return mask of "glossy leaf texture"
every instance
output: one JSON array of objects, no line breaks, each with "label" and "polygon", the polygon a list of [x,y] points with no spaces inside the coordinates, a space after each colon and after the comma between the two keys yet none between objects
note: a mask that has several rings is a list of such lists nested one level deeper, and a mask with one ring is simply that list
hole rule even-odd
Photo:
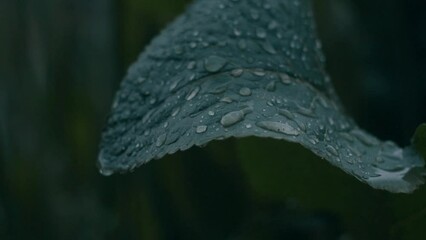
[{"label": "glossy leaf texture", "polygon": [[281,139],[300,144],[344,171],[373,187],[394,192],[410,192],[423,182],[423,159],[414,147],[401,148],[391,141],[382,141],[358,127],[350,117],[346,116],[329,78],[324,70],[324,57],[321,51],[321,45],[316,35],[310,1],[304,0],[285,1],[275,0],[198,0],[181,16],[169,26],[148,46],[129,70],[115,98],[110,116],[101,141],[99,160],[100,169],[104,175],[131,170],[156,158],[195,146],[202,146],[213,140],[220,140],[225,138],[254,136]]}]

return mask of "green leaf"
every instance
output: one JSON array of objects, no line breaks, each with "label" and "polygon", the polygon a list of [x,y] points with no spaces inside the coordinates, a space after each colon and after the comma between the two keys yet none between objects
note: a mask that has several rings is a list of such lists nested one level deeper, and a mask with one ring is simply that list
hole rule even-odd
[{"label": "green leaf", "polygon": [[105,175],[130,170],[151,160],[194,146],[202,146],[213,140],[220,140],[225,138],[254,136],[274,138],[299,143],[319,156],[371,186],[395,192],[410,192],[423,182],[420,169],[425,163],[412,147],[402,149],[390,141],[381,141],[358,127],[352,119],[345,115],[338,98],[324,69],[324,59],[315,30],[310,1],[281,1],[277,0],[245,1],[202,0],[196,2],[180,17],[157,37],[130,68],[116,96],[106,129],[103,134],[99,159],[100,170]]},{"label": "green leaf", "polygon": [[413,137],[413,144],[418,153],[425,159],[426,159],[426,123],[423,123],[417,128]]}]

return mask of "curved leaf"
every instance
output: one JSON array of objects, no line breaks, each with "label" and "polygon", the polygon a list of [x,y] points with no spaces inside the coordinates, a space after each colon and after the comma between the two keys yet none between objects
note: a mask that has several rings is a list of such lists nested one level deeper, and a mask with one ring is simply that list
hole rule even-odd
[{"label": "curved leaf", "polygon": [[383,142],[358,127],[351,118],[345,115],[329,79],[324,71],[324,59],[314,29],[313,16],[309,1],[247,0],[198,0],[187,11],[157,37],[129,70],[115,99],[107,127],[103,134],[99,159],[101,171],[105,175],[129,170],[156,158],[195,146],[201,146],[211,141],[234,137],[258,136],[275,138],[299,143],[339,168],[374,187],[395,192],[410,192],[423,182],[420,169],[425,165],[419,154],[411,147],[402,149],[390,141]]}]

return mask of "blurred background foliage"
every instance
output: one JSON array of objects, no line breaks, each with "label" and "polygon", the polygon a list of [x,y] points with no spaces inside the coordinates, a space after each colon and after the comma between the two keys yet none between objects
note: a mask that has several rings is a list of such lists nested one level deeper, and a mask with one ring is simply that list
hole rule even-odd
[{"label": "blurred background foliage", "polygon": [[[99,174],[96,165],[99,138],[114,94],[129,65],[156,34],[185,9],[190,0],[2,0],[0,4],[0,239],[331,239],[418,239],[426,234],[426,186],[410,195],[396,195],[373,189],[340,171],[298,145],[275,140],[252,138],[215,142],[204,148],[195,148],[152,162],[130,174],[104,177]],[[318,29],[327,59],[327,69],[348,112],[365,128],[382,138],[406,145],[417,125],[426,120],[426,30],[426,2],[422,0],[314,0]]]}]

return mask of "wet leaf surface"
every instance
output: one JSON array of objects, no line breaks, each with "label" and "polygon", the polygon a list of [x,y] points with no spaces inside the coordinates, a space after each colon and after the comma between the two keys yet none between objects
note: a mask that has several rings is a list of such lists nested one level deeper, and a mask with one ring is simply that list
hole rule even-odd
[{"label": "wet leaf surface", "polygon": [[258,136],[279,139],[298,143],[348,173],[376,188],[397,192],[410,192],[423,182],[422,173],[424,162],[414,147],[401,148],[391,141],[382,141],[361,129],[344,112],[324,69],[324,58],[321,52],[321,46],[315,34],[313,15],[308,1],[278,1],[274,0],[256,1],[217,1],[198,0],[187,11],[157,37],[130,68],[113,103],[112,111],[102,138],[99,165],[104,175],[131,170],[153,159],[195,146],[202,146],[211,141],[234,137]]}]

